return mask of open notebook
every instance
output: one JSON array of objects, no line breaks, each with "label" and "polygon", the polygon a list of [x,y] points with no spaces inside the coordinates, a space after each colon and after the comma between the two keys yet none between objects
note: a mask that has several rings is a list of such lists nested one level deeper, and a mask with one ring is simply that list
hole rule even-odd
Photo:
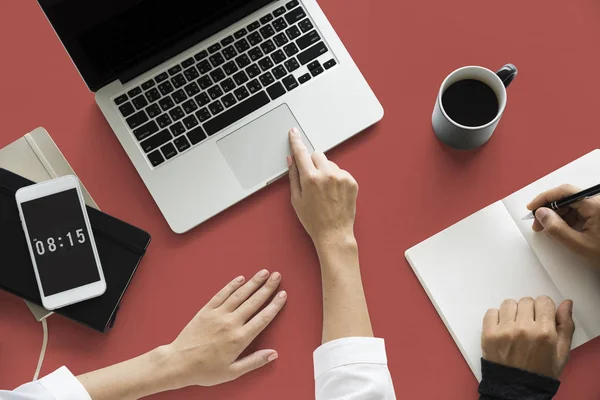
[{"label": "open notebook", "polygon": [[575,255],[543,233],[536,233],[531,230],[532,221],[522,221],[527,212],[526,206],[536,195],[564,183],[570,183],[584,189],[600,183],[600,150],[596,150],[498,202],[493,204],[412,248],[405,253],[407,259],[476,377],[481,380],[480,360],[481,356],[480,341],[483,317],[488,308],[498,308],[505,298],[519,299],[528,296],[548,295],[558,304],[565,299],[573,299],[576,328],[573,344],[573,349],[600,335],[600,273]]}]

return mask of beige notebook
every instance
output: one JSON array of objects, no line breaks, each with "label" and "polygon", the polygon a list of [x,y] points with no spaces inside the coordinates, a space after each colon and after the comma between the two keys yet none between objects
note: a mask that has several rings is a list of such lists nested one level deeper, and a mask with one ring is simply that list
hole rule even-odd
[{"label": "beige notebook", "polygon": [[565,299],[573,299],[576,327],[573,349],[600,335],[600,273],[575,255],[543,233],[534,233],[531,229],[532,221],[522,221],[527,212],[526,206],[536,195],[564,183],[570,183],[585,189],[600,183],[600,150],[595,150],[508,197],[482,210],[410,249],[406,253],[407,259],[477,379],[481,380],[480,360],[481,356],[480,340],[482,319],[488,308],[497,308],[505,298],[519,299],[528,296],[548,295],[558,304]]},{"label": "beige notebook", "polygon": [[[48,133],[44,128],[38,128],[23,137],[1,149],[0,150],[0,167],[22,176],[35,182],[40,182],[66,175],[75,175],[73,170],[65,158]],[[38,321],[52,314],[52,313],[36,305],[26,302],[29,307]],[[97,205],[82,184],[82,191],[87,205],[94,208],[99,209]]]}]

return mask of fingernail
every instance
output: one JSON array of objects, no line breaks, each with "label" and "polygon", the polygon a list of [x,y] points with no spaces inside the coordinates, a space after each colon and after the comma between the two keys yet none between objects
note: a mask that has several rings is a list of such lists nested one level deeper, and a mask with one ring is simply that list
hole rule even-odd
[{"label": "fingernail", "polygon": [[276,281],[280,279],[281,277],[280,273],[276,272],[272,274],[271,279],[274,281]]},{"label": "fingernail", "polygon": [[279,297],[282,299],[286,299],[287,295],[288,294],[284,291],[283,291],[279,293]]},{"label": "fingernail", "polygon": [[259,277],[264,278],[266,278],[269,274],[269,272],[265,269],[259,272]]},{"label": "fingernail", "polygon": [[570,301],[569,304],[568,309],[570,313],[571,315],[573,311],[573,305],[574,305],[573,301]]},{"label": "fingernail", "polygon": [[292,166],[293,161],[291,156],[287,156],[287,160],[288,168]]},{"label": "fingernail", "polygon": [[541,208],[537,210],[535,214],[536,219],[541,223],[547,218],[549,214],[549,210],[545,208]]},{"label": "fingernail", "polygon": [[278,354],[277,353],[273,353],[267,358],[268,362],[271,362],[277,359],[278,358]]},{"label": "fingernail", "polygon": [[294,135],[297,136],[298,136],[300,132],[299,131],[295,126],[294,128],[291,129],[293,130],[291,130]]},{"label": "fingernail", "polygon": [[240,283],[241,283],[245,280],[244,276],[240,276],[236,278],[235,281],[235,282]]}]

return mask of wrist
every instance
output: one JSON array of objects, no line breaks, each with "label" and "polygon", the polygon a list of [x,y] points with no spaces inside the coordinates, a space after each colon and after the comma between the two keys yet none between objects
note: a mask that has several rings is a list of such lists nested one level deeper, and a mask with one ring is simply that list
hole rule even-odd
[{"label": "wrist", "polygon": [[358,245],[355,237],[353,233],[349,233],[345,234],[333,235],[328,235],[322,236],[312,240],[319,255],[332,253],[341,252],[357,251]]}]

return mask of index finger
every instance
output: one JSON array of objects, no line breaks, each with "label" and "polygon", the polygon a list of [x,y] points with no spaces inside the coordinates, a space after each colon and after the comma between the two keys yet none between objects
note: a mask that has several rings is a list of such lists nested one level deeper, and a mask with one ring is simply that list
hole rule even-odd
[{"label": "index finger", "polygon": [[316,168],[307,149],[302,140],[300,133],[297,128],[292,128],[289,133],[289,138],[291,149],[299,171],[301,176],[306,173],[312,170],[316,170]]},{"label": "index finger", "polygon": [[556,306],[554,302],[550,297],[546,296],[540,296],[535,299],[535,320],[541,322],[548,322],[554,324],[556,320]]},{"label": "index finger", "polygon": [[[532,211],[543,206],[552,202],[560,200],[577,193],[581,191],[580,189],[572,185],[565,184],[545,192],[539,195],[527,205],[527,208]],[[576,203],[570,206],[576,209],[580,203]]]}]

